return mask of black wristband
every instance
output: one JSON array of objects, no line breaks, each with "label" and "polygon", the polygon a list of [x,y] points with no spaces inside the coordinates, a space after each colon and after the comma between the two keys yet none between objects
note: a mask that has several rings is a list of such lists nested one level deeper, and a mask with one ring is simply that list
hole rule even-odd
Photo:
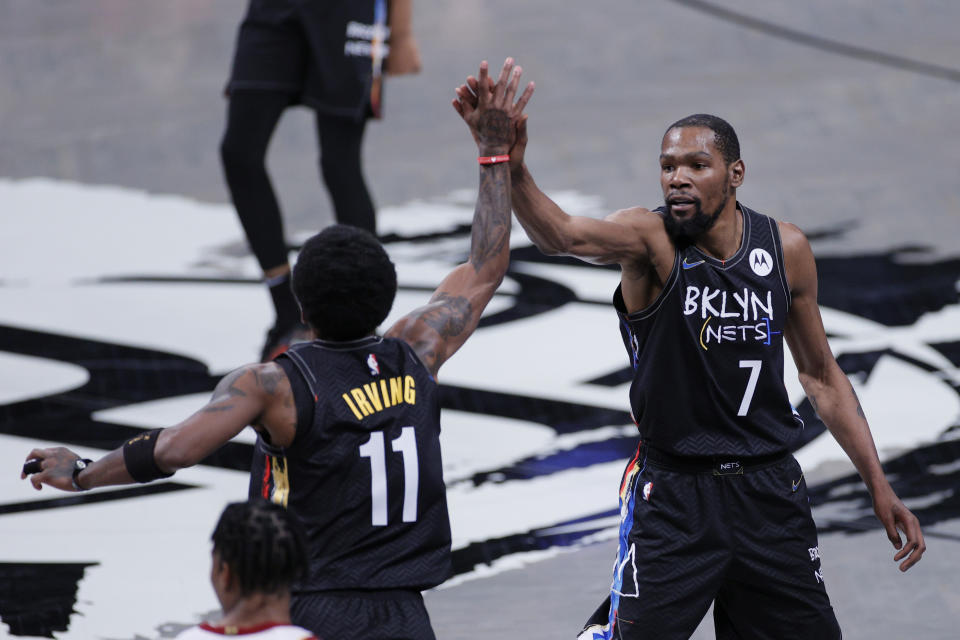
[{"label": "black wristband", "polygon": [[162,430],[156,429],[131,438],[123,446],[123,456],[127,472],[136,482],[143,483],[162,478],[170,477],[174,473],[165,473],[157,466],[154,457],[154,452],[159,434]]}]

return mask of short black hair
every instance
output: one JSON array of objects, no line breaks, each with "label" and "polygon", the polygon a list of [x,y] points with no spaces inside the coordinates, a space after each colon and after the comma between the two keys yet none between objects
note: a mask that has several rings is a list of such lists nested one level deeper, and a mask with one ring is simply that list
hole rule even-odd
[{"label": "short black hair", "polygon": [[308,239],[300,252],[293,272],[292,287],[306,320],[317,332],[319,338],[331,340],[352,340],[371,334],[388,315],[396,295],[397,281],[395,268],[380,242],[369,231],[346,225],[333,225]]},{"label": "short black hair", "polygon": [[307,557],[304,539],[298,524],[285,508],[261,498],[249,501],[229,504],[224,510],[212,534],[214,552],[218,555],[220,561],[227,564],[238,581],[242,594],[265,593],[271,594],[289,591],[293,582],[304,576]]},{"label": "short black hair", "polygon": [[714,132],[714,143],[724,159],[727,166],[741,157],[740,147],[738,138],[732,126],[725,120],[716,116],[708,114],[694,114],[681,119],[675,122],[668,127],[664,135],[674,128],[695,127],[705,127]]}]

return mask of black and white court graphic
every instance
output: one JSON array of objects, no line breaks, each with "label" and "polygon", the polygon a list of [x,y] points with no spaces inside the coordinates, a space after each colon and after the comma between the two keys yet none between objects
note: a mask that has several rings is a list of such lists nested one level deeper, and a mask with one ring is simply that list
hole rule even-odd
[{"label": "black and white court graphic", "polygon": [[[25,212],[20,223],[0,239],[6,266],[0,279],[0,479],[0,628],[14,637],[102,638],[168,638],[218,607],[207,581],[210,530],[224,503],[244,498],[253,433],[244,433],[199,466],[150,485],[101,489],[80,495],[32,490],[17,474],[31,447],[65,444],[93,459],[139,431],[174,424],[201,406],[221,375],[255,358],[269,318],[269,305],[252,257],[221,250],[238,242],[241,232],[230,207],[110,187],[94,187],[48,180],[0,181],[0,199],[6,210]],[[623,467],[637,443],[626,399],[631,373],[610,301],[619,271],[541,255],[516,229],[511,270],[473,338],[445,367],[442,383],[444,461],[454,539],[455,583],[506,571],[524,561],[616,535],[617,488]],[[900,251],[822,258],[818,262],[824,322],[834,351],[860,397],[894,488],[926,525],[960,517],[953,489],[960,479],[960,259],[932,258],[914,247]],[[381,230],[398,269],[400,292],[388,324],[427,297],[441,276],[466,254],[472,201],[453,197],[384,211]],[[855,475],[844,474],[810,488],[821,530],[880,535],[864,488]],[[807,470],[846,458],[811,410],[788,358],[788,392],[806,424],[795,454]],[[752,271],[763,277],[773,268],[772,256],[758,249],[749,256]],[[554,197],[573,214],[584,199],[560,192]],[[655,487],[647,488],[643,498],[657,500]]]}]

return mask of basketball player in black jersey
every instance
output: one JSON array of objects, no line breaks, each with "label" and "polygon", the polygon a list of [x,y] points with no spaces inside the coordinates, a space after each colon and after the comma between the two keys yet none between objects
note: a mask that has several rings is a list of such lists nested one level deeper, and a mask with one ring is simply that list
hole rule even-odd
[{"label": "basketball player in black jersey", "polygon": [[[567,215],[538,188],[524,163],[526,121],[518,121],[518,139],[510,153],[512,200],[517,217],[541,252],[572,256],[597,264],[620,264],[622,281],[613,298],[634,373],[630,394],[631,408],[641,436],[641,446],[627,467],[621,486],[620,546],[610,597],[588,624],[581,638],[685,639],[691,635],[713,601],[717,638],[827,640],[841,635],[826,593],[816,534],[800,467],[788,451],[802,424],[790,405],[784,385],[783,340],[789,344],[807,397],[858,470],[872,496],[874,508],[896,550],[894,557],[904,572],[920,559],[926,548],[917,518],[903,505],[884,476],[865,416],[853,389],[830,352],[818,308],[816,267],[810,246],[798,227],[757,214],[736,200],[736,189],[743,183],[745,170],[734,129],[719,117],[700,114],[679,120],[667,129],[660,149],[660,180],[666,205],[654,211],[637,207],[616,212],[603,220]],[[464,115],[476,101],[477,78],[458,88],[454,108]]]},{"label": "basketball player in black jersey", "polygon": [[487,80],[486,62],[479,69],[485,88],[475,106],[463,113],[480,150],[480,187],[473,221],[470,259],[452,271],[439,285],[428,304],[404,316],[380,338],[374,332],[391,309],[396,289],[395,270],[382,246],[367,231],[345,226],[330,227],[306,242],[294,270],[293,285],[305,319],[319,339],[292,348],[276,362],[246,365],[222,379],[208,405],[178,425],[137,436],[96,462],[82,460],[67,448],[33,449],[24,470],[37,490],[44,484],[68,491],[161,478],[198,463],[250,424],[259,432],[249,492],[287,506],[306,531],[309,559],[308,576],[293,590],[292,621],[325,639],[430,639],[434,637],[420,592],[446,580],[450,571],[450,533],[439,446],[439,403],[436,378],[440,366],[464,344],[506,273],[509,264],[510,182],[507,152],[515,140],[516,125],[534,89],[531,82],[514,104],[521,70],[508,58],[496,83]]}]

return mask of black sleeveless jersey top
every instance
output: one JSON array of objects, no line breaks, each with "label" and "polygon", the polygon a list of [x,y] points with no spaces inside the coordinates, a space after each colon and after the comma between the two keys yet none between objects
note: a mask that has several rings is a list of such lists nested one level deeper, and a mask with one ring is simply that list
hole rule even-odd
[{"label": "black sleeveless jersey top", "polygon": [[671,272],[660,295],[647,308],[627,315],[619,286],[613,298],[621,320],[621,333],[634,370],[630,393],[631,409],[643,440],[649,445],[675,455],[708,456],[754,456],[786,451],[803,424],[790,404],[784,382],[783,330],[790,302],[777,221],[738,204],[743,216],[743,234],[740,249],[725,262],[707,255],[692,245],[677,250]]},{"label": "black sleeveless jersey top", "polygon": [[440,409],[436,383],[411,348],[403,341],[374,336],[351,342],[314,342],[294,345],[277,360],[289,376],[296,397],[308,393],[306,411],[298,397],[298,424],[295,438],[290,448],[275,448],[259,436],[255,449],[250,488],[250,497],[263,497],[286,506],[300,522],[307,536],[309,574],[295,589],[300,592],[346,589],[426,589],[442,583],[451,573],[451,537],[440,451]]}]

